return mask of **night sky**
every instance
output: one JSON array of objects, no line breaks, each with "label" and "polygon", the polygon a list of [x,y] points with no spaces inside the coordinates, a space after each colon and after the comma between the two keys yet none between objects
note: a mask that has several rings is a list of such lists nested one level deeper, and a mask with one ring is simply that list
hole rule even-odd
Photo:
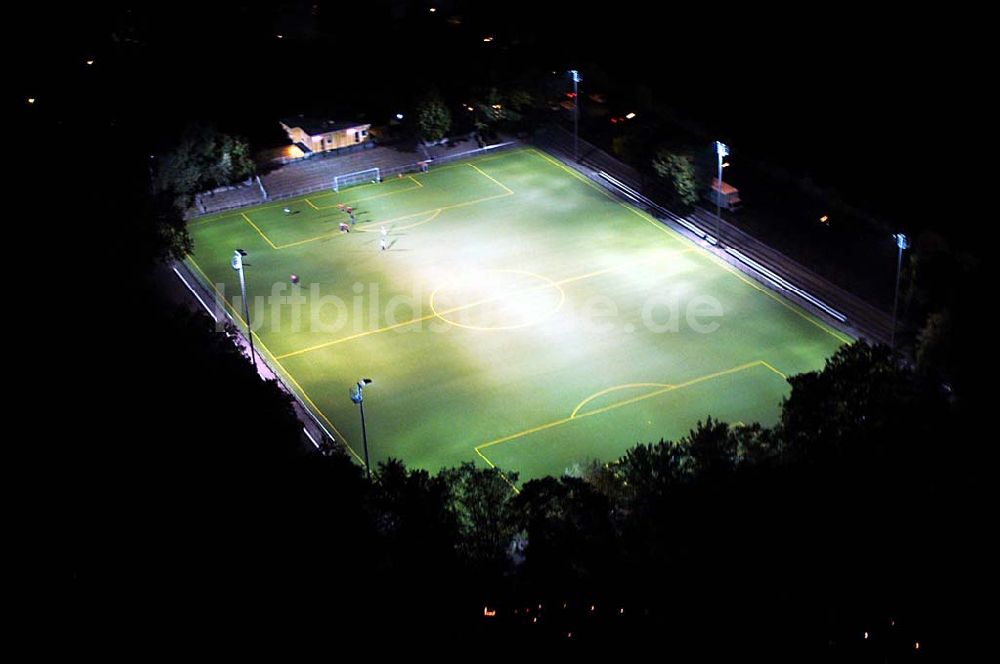
[{"label": "night sky", "polygon": [[[10,73],[7,89],[20,101],[35,95],[47,112],[66,117],[87,112],[143,126],[142,137],[154,150],[186,121],[207,119],[263,144],[281,141],[274,118],[304,110],[385,118],[431,86],[446,93],[471,85],[509,82],[528,72],[575,67],[584,72],[585,84],[605,88],[617,105],[651,96],[671,112],[730,142],[736,154],[772,162],[841,192],[846,199],[894,223],[918,227],[939,225],[934,217],[946,209],[932,194],[945,186],[960,186],[966,175],[958,173],[973,152],[985,110],[972,99],[985,93],[971,75],[979,42],[974,22],[920,12],[892,13],[834,5],[812,6],[807,11],[632,5],[568,9],[517,0],[503,3],[378,1],[359,3],[311,2],[239,3],[104,3],[100,6],[24,7],[28,15],[11,22],[21,41],[6,60]],[[497,38],[487,46],[484,34]]]}]

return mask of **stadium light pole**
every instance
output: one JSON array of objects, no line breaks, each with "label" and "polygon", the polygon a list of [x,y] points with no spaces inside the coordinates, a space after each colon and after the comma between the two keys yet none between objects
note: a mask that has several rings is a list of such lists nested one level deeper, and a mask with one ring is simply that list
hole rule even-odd
[{"label": "stadium light pole", "polygon": [[903,251],[910,247],[909,241],[906,235],[901,233],[893,234],[898,250],[897,269],[891,332],[891,341],[890,345],[893,350],[895,347],[895,341],[898,301]]},{"label": "stadium light pole", "polygon": [[367,478],[371,482],[371,468],[369,460],[369,456],[366,429],[366,425],[363,404],[363,391],[365,386],[373,382],[372,378],[362,378],[356,383],[356,388],[351,395],[351,400],[359,406],[362,426],[364,453]]},{"label": "stadium light pole", "polygon": [[583,81],[579,74],[578,70],[570,70],[569,72],[572,78],[574,86],[574,161],[578,161],[578,134],[579,112],[579,105],[578,84]]},{"label": "stadium light pole", "polygon": [[244,308],[244,315],[247,327],[248,337],[250,348],[252,365],[256,368],[255,353],[253,343],[253,333],[250,318],[246,286],[244,272],[244,264],[243,259],[248,253],[241,249],[235,249],[231,263],[233,269],[237,271],[239,275],[242,296]]},{"label": "stadium light pole", "polygon": [[716,193],[717,213],[716,228],[716,240],[721,241],[721,202],[723,187],[723,164],[724,158],[730,154],[729,147],[725,144],[719,141],[715,141],[717,155],[718,169],[718,190]]}]

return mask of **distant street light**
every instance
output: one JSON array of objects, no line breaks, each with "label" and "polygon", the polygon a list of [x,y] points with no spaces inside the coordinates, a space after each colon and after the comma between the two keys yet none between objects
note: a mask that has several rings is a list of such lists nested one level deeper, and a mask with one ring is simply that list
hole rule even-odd
[{"label": "distant street light", "polygon": [[371,481],[371,468],[369,460],[369,456],[366,429],[366,425],[363,404],[363,391],[365,386],[373,382],[372,378],[361,378],[351,392],[351,401],[359,406],[361,418],[363,437],[364,453],[367,479]]},{"label": "distant street light", "polygon": [[397,113],[395,117],[396,117],[397,120],[401,120],[404,118],[404,114],[402,113]]},{"label": "distant street light", "polygon": [[901,269],[903,251],[910,248],[909,240],[905,234],[899,233],[893,235],[898,248],[897,271],[893,310],[891,334],[891,348],[895,349],[895,340],[898,303]]},{"label": "distant street light", "polygon": [[719,141],[715,142],[718,161],[718,190],[716,193],[717,211],[716,230],[716,239],[720,241],[721,217],[721,201],[723,193],[723,175],[724,157],[729,156],[730,152],[728,146]]},{"label": "distant street light", "polygon": [[569,72],[571,75],[574,86],[574,161],[578,161],[578,127],[580,107],[578,89],[578,84],[583,81],[579,74],[578,70],[570,70]]},{"label": "distant street light", "polygon": [[243,266],[244,266],[243,259],[248,253],[241,249],[236,249],[231,260],[232,268],[239,273],[240,283],[244,309],[244,315],[247,327],[247,336],[249,341],[251,358],[253,366],[256,370],[255,353],[253,343],[253,334],[249,311],[246,285]]}]

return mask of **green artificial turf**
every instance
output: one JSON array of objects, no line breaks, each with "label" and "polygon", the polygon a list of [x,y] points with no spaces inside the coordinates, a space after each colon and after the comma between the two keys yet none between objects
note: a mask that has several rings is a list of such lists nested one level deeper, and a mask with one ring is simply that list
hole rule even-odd
[{"label": "green artificial turf", "polygon": [[[789,387],[783,376],[816,369],[848,338],[755,283],[643,213],[623,204],[541,151],[524,149],[447,165],[429,172],[202,218],[189,224],[196,248],[190,261],[200,275],[224,294],[234,315],[242,311],[237,274],[229,266],[234,248],[248,251],[246,274],[257,343],[292,386],[360,457],[362,450],[359,410],[349,399],[349,388],[362,376],[375,379],[364,395],[372,462],[392,457],[432,471],[471,460],[520,473],[521,480],[570,471],[592,459],[614,460],[633,444],[680,437],[707,415],[733,422],[773,424]],[[354,206],[357,222],[350,234],[339,232],[339,223],[349,219],[337,204]],[[687,316],[717,307],[722,316]],[[387,250],[379,250],[384,225]]]}]

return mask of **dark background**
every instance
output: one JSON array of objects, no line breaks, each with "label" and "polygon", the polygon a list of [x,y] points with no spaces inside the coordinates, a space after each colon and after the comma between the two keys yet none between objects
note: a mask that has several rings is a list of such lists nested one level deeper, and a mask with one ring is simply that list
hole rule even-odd
[{"label": "dark background", "polygon": [[[982,150],[987,79],[975,76],[985,54],[978,16],[929,10],[890,11],[864,5],[817,5],[793,10],[696,5],[563,6],[545,3],[413,2],[376,0],[362,4],[317,2],[131,3],[22,7],[28,14],[9,22],[17,44],[6,59],[9,93],[40,98],[39,106],[64,117],[87,110],[136,125],[136,145],[156,147],[186,122],[211,120],[260,144],[282,140],[274,118],[314,110],[384,121],[432,85],[447,92],[513,81],[526,72],[576,68],[585,73],[584,90],[599,88],[624,108],[651,100],[729,142],[736,153],[767,161],[841,191],[848,200],[898,224],[950,226],[936,217],[949,209],[940,201],[976,178],[968,157]],[[448,25],[449,16],[461,16],[461,25]],[[87,69],[82,60],[93,57],[97,65]]]},{"label": "dark background", "polygon": [[[388,603],[378,601],[351,539],[352,487],[322,494],[331,503],[289,517],[290,510],[316,500],[295,463],[246,446],[270,434],[239,422],[238,412],[256,403],[245,367],[223,367],[191,329],[177,322],[150,284],[141,211],[150,157],[167,148],[187,124],[206,121],[248,137],[258,148],[283,140],[275,118],[305,110],[384,122],[433,86],[452,97],[471,87],[508,84],[526,73],[578,69],[621,110],[659,106],[681,122],[729,142],[736,154],[811,178],[896,227],[939,230],[957,244],[981,248],[982,211],[992,184],[974,159],[990,130],[983,103],[991,78],[983,72],[982,17],[909,8],[905,13],[833,4],[786,9],[637,6],[553,6],[524,2],[442,2],[434,16],[423,2],[281,2],[225,3],[22,4],[9,10],[4,61],[13,206],[6,238],[11,251],[9,330],[18,341],[9,366],[28,405],[10,414],[14,475],[20,475],[20,454],[41,461],[37,475],[13,477],[15,511],[27,534],[14,539],[24,567],[14,567],[21,617],[51,644],[166,642],[175,630],[192,644],[203,630],[218,644],[230,630],[248,648],[248,625],[265,637],[275,624],[254,621],[253,610],[267,596],[269,620],[287,606],[289,623],[305,637],[351,639],[352,630],[311,623],[307,617],[423,611],[409,600],[442,591],[414,570],[415,587],[380,588]],[[947,552],[950,571],[934,574],[936,594],[966,598],[946,577],[952,570],[971,593],[985,579],[954,565],[962,554],[945,541],[921,541],[916,529],[917,565]],[[756,611],[756,596],[727,609],[706,594],[699,624],[711,640],[713,618],[733,625],[750,616],[746,630],[765,642],[775,638]],[[884,622],[883,604],[858,595],[836,616],[810,624],[856,627],[868,611]],[[912,615],[940,620],[950,609],[903,582]],[[319,564],[338,570],[318,587],[309,571]],[[333,611],[309,615],[297,601],[305,596]],[[56,294],[54,301],[29,297],[39,287]],[[922,514],[927,495],[907,514]],[[724,593],[724,573],[711,586]],[[969,466],[984,465],[970,452]]]}]

